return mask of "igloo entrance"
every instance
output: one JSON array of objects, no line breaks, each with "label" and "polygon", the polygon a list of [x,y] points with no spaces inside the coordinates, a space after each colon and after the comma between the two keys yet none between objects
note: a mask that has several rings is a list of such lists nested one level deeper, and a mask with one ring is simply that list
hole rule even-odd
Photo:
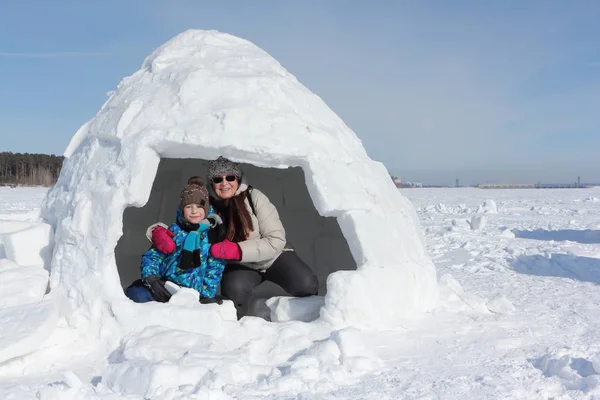
[{"label": "igloo entrance", "polygon": [[[324,295],[326,291],[326,279],[330,273],[340,270],[356,270],[356,263],[352,256],[348,245],[335,218],[320,216],[314,206],[307,189],[302,169],[298,167],[285,169],[261,168],[248,164],[240,164],[250,184],[265,193],[277,208],[286,231],[287,240],[296,250],[299,255],[315,272],[319,279],[319,294]],[[174,221],[175,213],[179,201],[178,194],[189,177],[194,175],[205,176],[208,161],[197,159],[180,159],[162,158],[160,162],[149,199],[145,206],[140,208],[130,207],[125,210],[123,217],[123,234],[119,241],[115,250],[115,257],[122,286],[125,287],[138,278],[141,255],[150,245],[144,234],[147,226],[158,221],[169,224]],[[255,289],[254,296],[259,297],[268,297],[286,294],[277,285],[266,282]]]}]

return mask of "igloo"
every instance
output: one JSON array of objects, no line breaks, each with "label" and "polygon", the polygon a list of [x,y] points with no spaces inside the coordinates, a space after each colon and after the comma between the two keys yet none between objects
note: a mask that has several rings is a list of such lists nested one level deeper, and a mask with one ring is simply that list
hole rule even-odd
[{"label": "igloo", "polygon": [[[169,41],[147,57],[139,71],[122,80],[95,117],[81,127],[68,145],[60,178],[47,195],[42,211],[43,218],[55,229],[55,244],[50,269],[51,295],[60,300],[61,310],[71,325],[94,323],[102,332],[107,326],[159,324],[169,326],[169,316],[182,311],[174,304],[136,304],[125,298],[122,287],[139,274],[139,255],[149,246],[143,234],[149,222],[173,220],[179,190],[189,175],[204,175],[206,162],[222,155],[242,164],[251,184],[265,192],[278,207],[289,238],[305,260],[316,270],[321,282],[320,294],[326,295],[319,320],[336,325],[380,325],[396,319],[429,310],[436,305],[438,290],[435,269],[425,250],[424,240],[413,206],[395,188],[384,166],[368,157],[359,139],[321,99],[303,86],[269,54],[246,40],[215,31],[188,30]],[[199,307],[190,311],[190,318],[200,315]],[[201,318],[220,319],[217,312]]]}]

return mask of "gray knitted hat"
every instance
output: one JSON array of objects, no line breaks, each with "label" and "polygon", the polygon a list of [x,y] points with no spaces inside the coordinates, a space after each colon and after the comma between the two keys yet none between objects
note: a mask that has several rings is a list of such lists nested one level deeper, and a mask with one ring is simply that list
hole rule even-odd
[{"label": "gray knitted hat", "polygon": [[207,177],[210,182],[214,178],[223,175],[232,174],[236,176],[240,181],[242,179],[243,173],[238,164],[231,161],[221,156],[216,160],[210,161],[208,165],[208,170]]}]

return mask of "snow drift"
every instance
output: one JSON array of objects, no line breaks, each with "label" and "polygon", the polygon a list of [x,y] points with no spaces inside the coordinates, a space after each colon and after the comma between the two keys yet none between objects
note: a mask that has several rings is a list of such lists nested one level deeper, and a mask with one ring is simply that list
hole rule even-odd
[{"label": "snow drift", "polygon": [[[340,231],[347,242],[327,245],[326,234],[316,245],[325,244],[321,250],[312,250],[317,263],[328,264],[325,257],[336,261],[336,252],[348,247],[353,259],[348,266],[338,265],[333,269],[357,269],[328,273],[324,305],[321,310],[321,320],[337,325],[381,325],[392,319],[431,309],[436,303],[438,291],[434,267],[424,249],[424,241],[413,207],[395,188],[384,166],[370,159],[356,136],[322,100],[303,86],[272,57],[248,41],[214,31],[189,30],[179,35],[152,53],[137,72],[123,79],[96,116],[81,127],[72,139],[65,153],[66,157],[58,183],[49,191],[42,210],[42,217],[55,228],[55,242],[50,275],[51,295],[60,301],[62,313],[71,325],[94,324],[101,336],[114,327],[141,327],[159,323],[164,326],[177,325],[185,314],[192,319],[200,317],[202,322],[188,328],[201,332],[203,323],[212,324],[211,333],[227,322],[211,307],[182,310],[171,304],[136,305],[124,297],[114,250],[124,233],[137,231],[124,226],[124,212],[129,207],[150,207],[148,219],[172,221],[174,209],[167,200],[150,204],[151,192],[157,198],[175,197],[190,172],[182,167],[182,159],[211,160],[221,155],[268,172],[273,170],[298,171],[300,179],[255,185],[268,194],[282,184],[305,185],[299,189],[289,189],[287,193],[309,193],[306,197],[289,196],[279,202],[304,202],[300,209],[315,209],[319,216],[338,219],[331,232]],[[289,236],[295,235],[293,203],[285,226]],[[155,188],[160,163],[165,188]],[[203,175],[205,171],[192,166],[195,174]]]}]

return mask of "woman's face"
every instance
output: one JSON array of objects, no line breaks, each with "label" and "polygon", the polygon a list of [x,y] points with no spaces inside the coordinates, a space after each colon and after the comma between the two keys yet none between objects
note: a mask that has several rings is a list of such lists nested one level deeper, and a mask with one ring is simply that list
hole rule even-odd
[{"label": "woman's face", "polygon": [[228,199],[234,196],[238,189],[239,185],[238,181],[235,175],[231,174],[224,174],[219,176],[212,179],[212,183],[214,191],[220,199]]}]

